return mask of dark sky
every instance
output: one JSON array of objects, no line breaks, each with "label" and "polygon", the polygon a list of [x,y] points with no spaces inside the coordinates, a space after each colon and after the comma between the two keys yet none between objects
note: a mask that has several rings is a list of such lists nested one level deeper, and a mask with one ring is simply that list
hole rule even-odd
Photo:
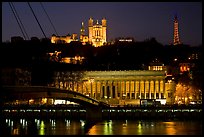
[{"label": "dark sky", "polygon": [[[87,27],[88,20],[91,16],[94,20],[98,20],[100,21],[104,16],[107,20],[107,37],[108,41],[118,37],[133,37],[137,41],[142,41],[149,38],[154,37],[158,40],[157,41],[163,44],[168,44],[172,43],[173,39],[173,20],[175,12],[178,15],[180,39],[182,43],[191,45],[192,46],[197,46],[202,44],[202,2],[42,2],[57,31],[59,35],[65,35],[75,33],[79,34],[80,32],[81,24],[82,20],[85,24],[85,27]],[[24,26],[29,36],[30,37],[34,37],[43,38],[44,37],[27,3],[25,2],[13,2],[13,3]],[[8,2],[2,2],[2,41],[10,40],[12,36],[23,36],[13,14]],[[47,37],[51,37],[51,35],[55,33],[53,28],[41,6],[39,2],[30,2],[31,5]],[[87,28],[86,30],[86,34],[88,34]]]}]

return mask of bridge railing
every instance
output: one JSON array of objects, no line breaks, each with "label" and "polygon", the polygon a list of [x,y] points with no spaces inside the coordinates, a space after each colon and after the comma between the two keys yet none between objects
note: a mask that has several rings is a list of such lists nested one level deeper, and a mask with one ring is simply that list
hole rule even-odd
[{"label": "bridge railing", "polygon": [[91,104],[96,105],[107,106],[109,105],[105,103],[97,100],[93,98],[87,96],[78,92],[64,89],[57,88],[55,87],[39,86],[4,86],[4,90],[5,88],[7,93],[7,91],[14,91],[16,93],[20,93],[37,92],[46,92],[48,93],[49,91],[49,94],[53,92],[54,93],[64,93],[72,95],[69,97],[75,99],[79,100],[82,100]]}]

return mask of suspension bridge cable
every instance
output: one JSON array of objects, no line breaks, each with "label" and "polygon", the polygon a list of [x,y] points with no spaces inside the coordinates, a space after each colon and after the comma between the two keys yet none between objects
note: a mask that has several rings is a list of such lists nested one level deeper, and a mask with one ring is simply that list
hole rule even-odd
[{"label": "suspension bridge cable", "polygon": [[12,12],[14,15],[19,27],[20,27],[20,29],[23,35],[24,39],[26,39],[25,35],[21,26],[19,22],[18,18],[17,18],[13,8],[11,4],[11,2],[9,2],[9,5],[12,10]]},{"label": "suspension bridge cable", "polygon": [[28,40],[29,38],[29,37],[26,31],[22,22],[21,21],[20,17],[19,17],[14,5],[13,4],[11,1],[11,5],[13,6],[14,12],[15,12],[18,19],[25,34],[27,38]]},{"label": "suspension bridge cable", "polygon": [[50,18],[43,5],[41,1],[40,3],[43,9],[49,20],[56,34],[58,35],[58,34]]},{"label": "suspension bridge cable", "polygon": [[47,38],[38,20],[29,2],[27,2],[36,20],[45,38]]}]

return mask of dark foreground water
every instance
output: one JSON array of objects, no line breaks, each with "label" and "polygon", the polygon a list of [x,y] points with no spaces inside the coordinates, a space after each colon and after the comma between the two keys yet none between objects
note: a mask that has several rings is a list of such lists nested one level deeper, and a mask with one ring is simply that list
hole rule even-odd
[{"label": "dark foreground water", "polygon": [[88,122],[84,120],[68,120],[52,119],[45,120],[35,119],[31,120],[21,119],[16,120],[14,119],[5,119],[3,123],[2,122],[3,126],[0,131],[1,135],[202,135],[202,121],[153,121],[137,120],[133,121],[127,120],[105,120],[95,123]]}]

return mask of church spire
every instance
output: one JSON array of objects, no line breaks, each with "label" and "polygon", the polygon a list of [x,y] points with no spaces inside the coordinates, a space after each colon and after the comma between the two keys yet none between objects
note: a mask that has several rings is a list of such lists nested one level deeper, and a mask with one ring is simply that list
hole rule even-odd
[{"label": "church spire", "polygon": [[85,31],[84,22],[82,22],[81,31],[80,30],[81,34],[81,35],[85,35]]}]

